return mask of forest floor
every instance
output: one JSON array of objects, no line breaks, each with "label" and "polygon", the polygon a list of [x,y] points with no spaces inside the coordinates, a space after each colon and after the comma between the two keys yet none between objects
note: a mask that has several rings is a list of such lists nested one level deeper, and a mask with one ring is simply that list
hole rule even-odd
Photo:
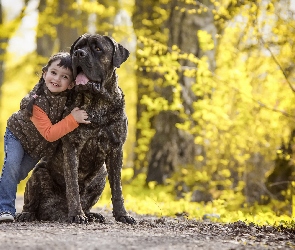
[{"label": "forest floor", "polygon": [[[137,224],[133,225],[127,225],[115,222],[110,211],[103,208],[95,208],[96,212],[102,213],[106,218],[106,224],[95,223],[83,224],[52,223],[46,222],[36,222],[26,223],[22,222],[6,223],[0,223],[0,249],[7,250],[14,249],[36,249],[40,250],[47,249],[61,250],[78,249],[85,249],[89,250],[96,249],[102,250],[135,249],[151,249],[160,250],[173,249],[177,250],[188,249],[221,250],[226,249],[295,249],[295,229],[275,228],[268,226],[259,227],[254,225],[247,225],[242,222],[238,222],[230,224],[224,224],[207,221],[202,221],[188,220],[184,217],[179,217],[175,218],[165,217],[160,218],[149,215],[143,215],[131,214],[137,220]],[[17,212],[21,211],[23,202],[22,197],[18,197],[16,202]]]}]

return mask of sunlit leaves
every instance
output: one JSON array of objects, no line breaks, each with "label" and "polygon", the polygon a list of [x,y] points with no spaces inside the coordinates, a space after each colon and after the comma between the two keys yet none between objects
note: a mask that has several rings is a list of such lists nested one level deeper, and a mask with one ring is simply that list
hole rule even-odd
[{"label": "sunlit leaves", "polygon": [[[104,14],[107,10],[107,8],[103,5],[96,2],[92,2],[83,0],[81,1],[80,1],[73,3],[72,8],[80,11],[84,11],[88,13],[95,13],[99,15],[100,15]],[[109,8],[111,9],[107,11],[113,11],[109,13],[111,14],[115,14],[115,9],[113,8]]]},{"label": "sunlit leaves", "polygon": [[[187,69],[184,74],[189,77],[195,76],[197,82],[191,86],[196,96],[201,97],[193,104],[195,112],[182,123],[175,126],[195,135],[195,143],[201,146],[202,150],[196,157],[201,164],[194,170],[189,170],[200,174],[205,170],[210,177],[211,191],[215,198],[219,197],[226,200],[243,194],[244,190],[255,180],[244,180],[245,176],[253,172],[260,174],[256,182],[262,182],[276,155],[275,152],[282,142],[287,140],[294,121],[292,115],[294,111],[294,95],[286,83],[285,77],[275,61],[260,43],[259,36],[268,34],[259,32],[266,29],[263,25],[272,26],[276,34],[276,40],[270,36],[272,42],[282,41],[286,36],[288,25],[279,19],[275,19],[272,12],[267,14],[263,22],[259,22],[259,26],[253,26],[253,21],[268,10],[258,9],[258,5],[249,1],[240,8],[241,14],[229,27],[223,30],[223,35],[219,39],[216,62],[217,68],[214,74],[210,71],[205,57],[195,60],[196,69]],[[292,44],[285,41],[272,49],[282,65],[292,64],[294,52]],[[184,179],[189,186],[195,181],[195,185],[207,185],[195,175],[188,178],[187,175]],[[253,160],[258,153],[264,157],[263,163],[268,167],[262,169],[258,166],[253,165]],[[209,37],[205,31],[197,33],[201,43],[210,46]],[[240,179],[238,186],[232,182],[233,173],[238,175]],[[221,185],[225,190],[233,189],[231,196],[225,191],[221,192],[216,189]],[[226,15],[225,10],[220,7],[213,14]],[[179,57],[194,61],[192,57],[179,53]],[[236,199],[236,205],[241,204],[245,199]],[[249,24],[243,22],[239,23],[239,18],[249,21]],[[284,159],[290,159],[291,155],[284,155]],[[274,11],[269,5],[269,11]],[[176,173],[175,179],[180,178]],[[209,46],[208,50],[214,48]]]},{"label": "sunlit leaves", "polygon": [[212,37],[209,33],[205,31],[199,30],[197,34],[198,35],[198,39],[200,44],[200,48],[204,51],[211,50],[214,48],[214,44],[212,38]]},{"label": "sunlit leaves", "polygon": [[[266,175],[271,168],[276,155],[275,153],[282,141],[286,141],[294,122],[292,116],[286,116],[285,113],[294,113],[294,96],[287,83],[283,73],[268,51],[266,46],[271,46],[276,56],[283,66],[290,66],[291,72],[293,65],[292,60],[294,53],[291,39],[287,32],[288,26],[282,18],[275,18],[274,14],[283,15],[264,3],[260,5],[253,1],[244,1],[242,5],[239,1],[213,1],[215,8],[212,12],[219,27],[223,27],[221,34],[216,35],[218,42],[215,47],[212,36],[206,31],[200,31],[196,34],[202,50],[216,50],[216,70],[212,71],[209,67],[207,56],[198,57],[194,54],[181,51],[175,44],[170,47],[149,37],[139,37],[140,44],[138,54],[141,59],[137,68],[143,72],[154,72],[160,78],[152,82],[143,79],[143,84],[151,89],[150,95],[143,96],[141,103],[148,109],[140,121],[139,126],[148,129],[151,120],[160,112],[169,110],[178,112],[183,122],[175,124],[177,128],[195,135],[195,144],[199,145],[199,149],[195,156],[197,162],[195,166],[178,166],[179,171],[168,181],[175,184],[179,181],[184,181],[190,191],[200,188],[209,192],[213,198],[222,200],[229,204],[227,208],[236,209],[247,200],[247,191],[251,185],[264,182]],[[182,88],[178,76],[181,74],[191,80],[191,89],[197,98],[193,105],[193,112],[188,115],[183,109]],[[164,98],[158,90],[169,85],[174,91],[172,100]],[[191,6],[181,6],[175,10],[194,15],[202,13],[190,12]],[[182,67],[177,63],[183,60],[190,61],[190,66]],[[188,192],[182,186],[178,186],[183,193]],[[141,143],[142,150],[146,152],[147,148]],[[142,143],[149,143],[147,137]],[[263,44],[261,37],[265,40],[267,44]],[[147,25],[152,25],[150,19]],[[184,167],[187,172],[181,171]],[[254,162],[259,158],[258,163]]]}]

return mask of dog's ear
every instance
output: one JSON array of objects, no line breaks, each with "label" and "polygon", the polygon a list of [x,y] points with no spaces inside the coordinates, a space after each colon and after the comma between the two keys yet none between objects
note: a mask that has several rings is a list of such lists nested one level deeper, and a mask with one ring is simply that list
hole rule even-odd
[{"label": "dog's ear", "polygon": [[77,43],[83,35],[81,35],[71,46],[70,51],[70,55],[74,54],[73,53],[74,48]]},{"label": "dog's ear", "polygon": [[130,52],[120,44],[117,43],[112,37],[106,36],[105,37],[107,38],[112,42],[114,47],[113,58],[113,66],[119,68],[122,63],[126,61],[129,56]]}]

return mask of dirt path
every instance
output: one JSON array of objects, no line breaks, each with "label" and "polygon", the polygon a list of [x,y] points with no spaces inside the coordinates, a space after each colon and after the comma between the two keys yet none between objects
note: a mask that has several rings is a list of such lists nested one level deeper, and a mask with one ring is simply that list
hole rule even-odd
[{"label": "dirt path", "polygon": [[[277,230],[271,227],[265,227],[261,228],[253,226],[247,226],[243,223],[225,224],[214,223],[207,221],[189,221],[184,218],[158,218],[151,216],[132,215],[138,220],[136,226],[125,225],[121,223],[116,223],[113,218],[110,211],[96,209],[106,216],[107,222],[106,224],[93,223],[85,225],[81,225],[62,223],[47,223],[43,222],[25,223],[0,223],[0,249],[6,250],[13,249],[55,249],[53,250],[85,249],[89,250],[96,249],[102,250],[135,249],[153,249],[160,250],[173,249],[177,250],[188,249],[220,250],[225,249],[295,249],[295,229],[291,230]],[[18,196],[17,205],[17,211],[21,211],[22,203],[22,199]]]}]

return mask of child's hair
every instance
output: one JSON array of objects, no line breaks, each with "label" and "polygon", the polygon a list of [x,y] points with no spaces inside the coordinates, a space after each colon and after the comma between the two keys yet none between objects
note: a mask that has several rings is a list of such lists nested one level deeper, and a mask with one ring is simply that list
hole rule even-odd
[{"label": "child's hair", "polygon": [[[42,69],[42,73],[46,72],[52,63],[58,60],[60,60],[60,63],[56,66],[64,67],[62,68],[70,69],[73,74],[72,63],[72,62],[70,54],[67,52],[59,52],[59,53],[52,55],[47,63]],[[41,78],[43,79],[42,75]]]},{"label": "child's hair", "polygon": [[43,87],[45,83],[45,81],[43,77],[43,73],[47,72],[48,68],[50,67],[52,63],[58,60],[60,60],[60,63],[56,65],[64,68],[69,69],[70,69],[73,74],[71,55],[70,57],[70,53],[66,52],[59,52],[56,54],[52,55],[47,63],[42,69],[42,74],[39,80],[38,87],[36,90],[35,94],[31,97],[31,99],[28,104],[26,108],[27,109],[30,116],[32,116],[33,106],[35,102],[36,97],[41,95],[44,94],[44,89]]}]

